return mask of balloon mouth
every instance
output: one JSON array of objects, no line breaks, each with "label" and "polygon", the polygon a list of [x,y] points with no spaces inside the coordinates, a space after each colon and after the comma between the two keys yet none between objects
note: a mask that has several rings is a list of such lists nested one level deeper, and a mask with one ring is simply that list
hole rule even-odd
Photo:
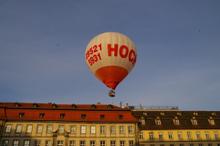
[{"label": "balloon mouth", "polygon": [[118,81],[109,81],[107,82],[103,81],[104,84],[111,89],[115,90],[117,86],[119,83]]}]

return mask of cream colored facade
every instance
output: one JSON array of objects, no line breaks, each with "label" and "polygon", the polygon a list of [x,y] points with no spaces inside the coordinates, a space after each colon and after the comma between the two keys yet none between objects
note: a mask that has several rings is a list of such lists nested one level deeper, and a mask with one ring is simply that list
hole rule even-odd
[{"label": "cream colored facade", "polygon": [[[134,146],[136,142],[137,128],[136,124],[132,123],[97,123],[75,122],[51,122],[6,122],[4,127],[4,131],[2,137],[2,145],[9,146]],[[16,144],[18,140],[18,145]]]}]

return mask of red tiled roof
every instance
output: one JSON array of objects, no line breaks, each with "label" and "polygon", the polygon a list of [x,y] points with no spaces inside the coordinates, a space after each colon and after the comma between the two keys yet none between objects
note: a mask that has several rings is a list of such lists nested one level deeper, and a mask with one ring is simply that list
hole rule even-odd
[{"label": "red tiled roof", "polygon": [[[56,108],[54,108],[49,104],[38,104],[38,107],[33,107],[33,104],[27,103],[18,103],[16,104],[21,104],[17,107],[16,108],[15,103],[0,103],[0,119],[6,113],[7,120],[12,121],[55,121],[76,122],[109,122],[114,123],[127,122],[137,122],[137,120],[132,114],[130,110],[121,108],[116,106],[110,106],[113,108],[107,107],[110,105],[101,105],[103,104],[95,105],[77,105],[76,104],[77,108],[73,108],[72,105],[62,104],[58,104]],[[41,118],[40,114],[42,113],[44,114]],[[21,114],[21,116],[18,115]],[[81,116],[83,115],[84,117]]]}]

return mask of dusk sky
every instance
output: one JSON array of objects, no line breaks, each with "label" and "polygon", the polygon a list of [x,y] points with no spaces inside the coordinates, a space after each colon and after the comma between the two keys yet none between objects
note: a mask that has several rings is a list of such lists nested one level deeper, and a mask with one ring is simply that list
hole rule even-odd
[{"label": "dusk sky", "polygon": [[[48,102],[76,104],[83,103],[112,103],[117,104],[121,102],[131,105],[162,106],[177,106],[181,109],[188,110],[220,110],[220,0],[214,0],[100,0],[0,0],[0,102]],[[102,32],[120,32],[130,37],[136,45],[137,52],[138,56],[136,65],[127,77],[117,88],[115,98],[109,98],[108,93],[109,89],[92,75],[87,66],[84,59],[84,54],[86,46],[91,39]]]}]

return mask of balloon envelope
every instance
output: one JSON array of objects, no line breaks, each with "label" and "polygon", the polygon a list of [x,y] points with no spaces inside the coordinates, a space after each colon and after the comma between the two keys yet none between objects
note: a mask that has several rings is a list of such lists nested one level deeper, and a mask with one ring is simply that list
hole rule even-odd
[{"label": "balloon envelope", "polygon": [[112,89],[115,89],[120,82],[125,78],[135,65],[137,57],[136,49],[134,43],[126,36],[120,33],[116,32],[107,32],[98,35],[93,38],[88,44],[86,48],[85,55],[85,59],[88,66],[91,72],[101,81],[108,87]]}]

